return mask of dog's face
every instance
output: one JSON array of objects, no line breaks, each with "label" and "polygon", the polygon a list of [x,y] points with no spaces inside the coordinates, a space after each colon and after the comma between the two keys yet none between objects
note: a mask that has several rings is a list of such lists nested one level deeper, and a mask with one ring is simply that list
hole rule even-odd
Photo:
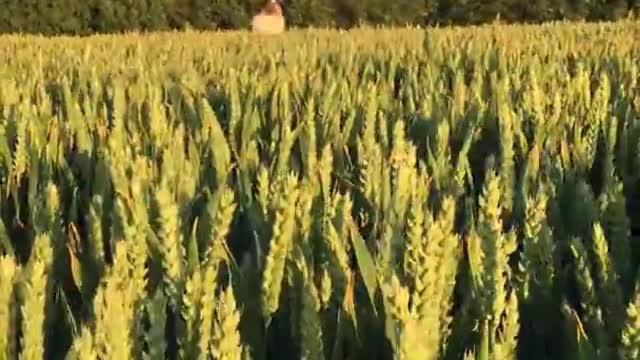
[{"label": "dog's face", "polygon": [[262,11],[263,14],[274,16],[281,16],[282,14],[281,2],[278,0],[269,0],[269,2]]}]

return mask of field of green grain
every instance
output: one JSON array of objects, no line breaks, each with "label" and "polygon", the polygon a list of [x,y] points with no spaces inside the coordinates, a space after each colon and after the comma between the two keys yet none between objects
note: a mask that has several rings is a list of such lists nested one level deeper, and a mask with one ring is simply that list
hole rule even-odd
[{"label": "field of green grain", "polygon": [[271,37],[241,32],[219,33],[187,32],[98,36],[85,38],[0,36],[0,360],[73,359],[236,359],[424,360],[447,359],[638,359],[640,351],[640,153],[640,21],[595,24],[570,23],[430,29],[297,30]]}]

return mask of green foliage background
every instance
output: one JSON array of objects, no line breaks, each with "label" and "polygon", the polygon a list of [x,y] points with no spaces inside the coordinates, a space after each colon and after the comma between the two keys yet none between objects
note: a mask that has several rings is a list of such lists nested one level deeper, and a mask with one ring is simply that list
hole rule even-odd
[{"label": "green foliage background", "polygon": [[[637,359],[640,346],[640,309],[638,223],[640,212],[640,45],[640,22],[622,21],[609,24],[559,23],[536,26],[494,26],[420,30],[413,28],[295,31],[273,37],[241,32],[194,32],[48,38],[29,36],[0,36],[0,359],[491,359]],[[109,11],[133,11],[123,6]]]},{"label": "green foliage background", "polygon": [[[559,20],[614,20],[624,18],[631,14],[639,15],[640,0],[409,0],[283,0],[285,15],[288,25],[298,27],[335,27],[348,28],[364,24],[375,25],[426,25],[477,24],[490,22],[497,18],[510,22],[535,22]],[[103,33],[130,31],[153,31],[190,28],[205,30],[222,29],[247,29],[252,17],[264,4],[266,0],[0,0],[0,33],[35,33],[48,35],[65,34],[85,35],[98,32]]]}]

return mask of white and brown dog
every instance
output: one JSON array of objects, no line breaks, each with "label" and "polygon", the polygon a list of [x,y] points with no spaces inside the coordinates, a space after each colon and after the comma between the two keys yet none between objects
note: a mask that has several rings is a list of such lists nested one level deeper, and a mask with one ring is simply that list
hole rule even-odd
[{"label": "white and brown dog", "polygon": [[285,29],[285,20],[283,15],[281,6],[278,0],[269,0],[268,4],[255,16],[253,17],[252,24],[252,31],[265,34],[277,34],[282,33]]}]

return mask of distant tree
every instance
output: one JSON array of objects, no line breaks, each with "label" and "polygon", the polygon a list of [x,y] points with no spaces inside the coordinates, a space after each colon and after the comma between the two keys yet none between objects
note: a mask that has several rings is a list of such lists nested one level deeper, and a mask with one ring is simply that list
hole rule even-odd
[{"label": "distant tree", "polygon": [[3,23],[7,20],[8,30],[12,32],[21,31],[46,35],[51,35],[63,33],[70,34],[82,34],[87,33],[91,30],[88,26],[90,17],[89,7],[87,3],[74,0],[29,0],[17,1],[3,1],[7,7],[2,6],[2,13],[7,15],[7,19],[3,19]]},{"label": "distant tree", "polygon": [[23,10],[26,1],[18,0],[0,0],[0,17],[0,31],[4,33],[11,33],[29,30],[27,27],[27,20],[25,16],[25,12]]},{"label": "distant tree", "polygon": [[564,18],[566,19],[573,20],[584,19],[588,17],[591,10],[591,8],[589,0],[566,0]]},{"label": "distant tree", "polygon": [[324,0],[287,0],[285,10],[285,15],[287,19],[287,24],[291,26],[316,26],[314,27],[330,26],[334,24],[336,8],[332,6],[332,4]]},{"label": "distant tree", "polygon": [[161,30],[169,27],[168,16],[168,7],[173,0],[95,0],[92,9],[92,28],[100,32],[119,32],[129,30]]},{"label": "distant tree", "polygon": [[91,13],[90,1],[64,0],[47,0],[47,6],[43,15],[45,16],[53,33],[58,34],[62,33],[66,34],[83,35],[93,32],[90,27]]},{"label": "distant tree", "polygon": [[430,1],[400,0],[393,1],[381,0],[369,0],[367,10],[367,21],[378,24],[397,25],[424,23],[430,14],[434,11],[436,7],[434,2]]},{"label": "distant tree", "polygon": [[168,0],[168,4],[166,6],[166,16],[168,23],[171,28],[182,28],[185,24],[189,22],[189,18],[192,12],[191,4],[191,0]]},{"label": "distant tree", "polygon": [[[496,17],[509,22],[521,21],[534,22],[562,19],[612,20],[624,17],[631,12],[640,15],[640,0],[393,0],[282,0],[284,13],[288,26],[334,26],[349,28],[363,23],[390,25],[419,24],[479,24],[493,21]],[[0,0],[0,32],[24,32],[46,34],[87,34],[93,32],[117,32],[129,30],[160,30],[170,28],[180,29],[191,27],[204,30],[213,29],[247,29],[254,14],[264,5],[267,0]]]},{"label": "distant tree", "polygon": [[191,9],[189,16],[187,18],[190,26],[199,29],[216,28],[216,20],[214,16],[214,8],[216,4],[211,0],[190,0],[189,4],[189,8]]},{"label": "distant tree", "polygon": [[438,5],[437,20],[438,23],[447,24],[478,23],[479,19],[479,15],[472,11],[480,5],[482,6],[482,3],[475,0],[440,0]]},{"label": "distant tree", "polygon": [[138,29],[137,21],[134,16],[138,13],[133,9],[131,9],[131,0],[97,0],[94,4],[92,22],[92,27],[99,32],[108,32],[121,31],[129,29]]},{"label": "distant tree", "polygon": [[365,1],[357,0],[332,0],[331,5],[334,10],[334,25],[343,28],[348,28],[359,24],[357,23],[366,17],[366,11],[367,7]]},{"label": "distant tree", "polygon": [[514,20],[532,22],[541,22],[561,19],[566,11],[566,5],[565,0],[532,0],[528,1],[518,1],[514,2]]},{"label": "distant tree", "polygon": [[169,6],[172,4],[173,0],[141,0],[140,7],[142,15],[141,16],[140,23],[141,27],[147,30],[156,29],[165,29],[169,27],[169,21],[168,14]]},{"label": "distant tree", "polygon": [[252,9],[257,8],[257,4],[264,5],[264,2],[241,0],[211,0],[212,4],[211,11],[213,22],[217,28],[224,29],[235,29],[239,28],[246,29],[249,27],[253,13]]},{"label": "distant tree", "polygon": [[600,19],[607,20],[613,20],[624,17],[627,13],[629,11],[628,2],[627,0],[598,0],[593,2],[590,13],[588,17],[589,20],[596,20]]}]

